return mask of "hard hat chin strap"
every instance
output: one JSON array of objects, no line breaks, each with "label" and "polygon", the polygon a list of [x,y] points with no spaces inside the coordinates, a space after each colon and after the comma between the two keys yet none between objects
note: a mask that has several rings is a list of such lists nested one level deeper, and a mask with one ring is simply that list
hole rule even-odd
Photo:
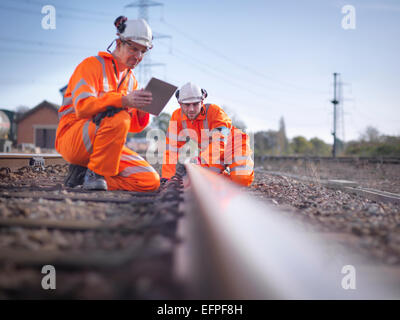
[{"label": "hard hat chin strap", "polygon": [[107,48],[107,52],[111,53],[110,48],[117,39],[114,39],[111,43]]}]

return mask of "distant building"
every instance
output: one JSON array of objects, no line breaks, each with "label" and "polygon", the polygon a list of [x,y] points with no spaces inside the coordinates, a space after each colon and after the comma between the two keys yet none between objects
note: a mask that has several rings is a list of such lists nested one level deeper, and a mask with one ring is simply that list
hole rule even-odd
[{"label": "distant building", "polygon": [[17,124],[17,145],[29,144],[46,149],[54,149],[56,131],[58,124],[58,110],[59,106],[44,100],[43,102],[25,113],[16,120]]}]

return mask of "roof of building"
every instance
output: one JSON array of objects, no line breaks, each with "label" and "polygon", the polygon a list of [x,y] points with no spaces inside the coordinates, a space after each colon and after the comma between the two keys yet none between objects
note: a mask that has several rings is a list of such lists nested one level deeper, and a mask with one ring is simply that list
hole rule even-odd
[{"label": "roof of building", "polygon": [[49,102],[45,100],[39,104],[35,107],[24,113],[15,121],[18,122],[19,122],[28,117],[32,114],[39,110],[39,109],[46,108],[54,109],[55,112],[58,112],[59,106],[59,105],[52,103]]}]

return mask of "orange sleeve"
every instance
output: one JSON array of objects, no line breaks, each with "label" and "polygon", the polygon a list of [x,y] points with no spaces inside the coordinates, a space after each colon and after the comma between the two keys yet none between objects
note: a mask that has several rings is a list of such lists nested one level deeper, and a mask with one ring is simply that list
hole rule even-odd
[{"label": "orange sleeve", "polygon": [[[150,114],[146,112],[144,117],[138,117],[138,111],[134,108],[128,108],[127,110],[128,112],[131,116],[131,123],[130,127],[129,132],[135,133],[140,132],[149,124],[150,118]],[[121,89],[122,95],[126,95],[133,91],[137,90],[138,84],[131,70],[131,73],[127,78],[124,83],[124,87]],[[130,86],[132,81],[133,84],[131,88]]]},{"label": "orange sleeve", "polygon": [[[226,142],[232,126],[232,121],[228,116],[223,110],[223,109],[216,105],[210,105],[207,113],[207,117],[208,121],[211,139],[208,147],[203,150],[200,154],[201,160],[202,158],[202,163],[206,163],[210,165],[222,164],[224,160],[224,155]],[[216,128],[227,128],[222,130],[216,130]]]},{"label": "orange sleeve", "polygon": [[223,109],[216,105],[212,104],[209,108],[207,115],[209,126],[210,131],[211,131],[216,128],[222,127],[226,127],[231,130],[232,125],[232,121],[229,117],[224,111]]},{"label": "orange sleeve", "polygon": [[99,61],[95,57],[91,57],[84,60],[75,70],[71,78],[68,86],[70,90],[73,104],[77,118],[90,118],[100,112],[105,111],[107,106],[113,106],[118,108],[122,108],[122,93],[120,93],[113,91],[101,94],[101,89],[103,80],[102,67]]},{"label": "orange sleeve", "polygon": [[128,112],[131,114],[131,125],[129,131],[135,133],[140,132],[149,124],[150,118],[150,114],[148,113],[146,113],[144,117],[140,118],[138,116],[138,112],[136,109],[132,108],[130,109],[133,110]]},{"label": "orange sleeve", "polygon": [[179,132],[182,130],[182,126],[179,109],[172,114],[166,136],[166,141],[162,167],[162,178],[170,179],[171,177],[175,175],[176,169],[176,165],[178,162],[179,154],[179,150],[187,141],[178,141]]}]

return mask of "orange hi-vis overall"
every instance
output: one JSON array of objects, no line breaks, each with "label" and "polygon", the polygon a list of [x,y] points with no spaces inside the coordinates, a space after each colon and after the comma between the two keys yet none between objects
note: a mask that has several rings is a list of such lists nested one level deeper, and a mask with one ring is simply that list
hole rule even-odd
[{"label": "orange hi-vis overall", "polygon": [[166,138],[166,149],[164,153],[162,172],[162,178],[171,178],[175,173],[177,164],[179,160],[179,153],[187,151],[184,147],[189,138],[198,143],[199,152],[200,165],[209,169],[219,174],[227,175],[232,181],[248,187],[252,182],[254,178],[254,163],[251,156],[252,152],[248,135],[233,126],[231,120],[221,108],[214,104],[203,105],[200,113],[195,120],[190,121],[180,108],[174,111],[171,117]]},{"label": "orange hi-vis overall", "polygon": [[[149,114],[139,119],[137,110],[133,108],[127,109],[122,108],[122,97],[132,91],[137,89],[137,82],[131,70],[119,74],[117,63],[111,54],[99,51],[98,56],[89,57],[79,64],[71,77],[63,99],[63,103],[59,110],[59,124],[57,129],[55,147],[65,160],[70,163],[86,167],[98,174],[105,177],[109,190],[150,191],[154,191],[159,187],[160,181],[158,173],[138,154],[125,146],[126,137],[128,132],[140,132],[149,124]],[[91,119],[99,113],[107,110],[110,106],[116,108],[121,108],[119,112],[110,117],[104,117],[98,126]]]}]

